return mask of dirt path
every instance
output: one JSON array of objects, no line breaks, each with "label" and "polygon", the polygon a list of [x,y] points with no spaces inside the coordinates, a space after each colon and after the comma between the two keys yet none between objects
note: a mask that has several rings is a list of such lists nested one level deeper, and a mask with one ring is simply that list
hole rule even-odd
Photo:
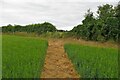
[{"label": "dirt path", "polygon": [[41,75],[41,78],[79,78],[79,76],[75,70],[72,63],[71,62],[68,58],[65,52],[64,53],[64,48],[63,46],[64,44],[62,40],[49,40],[49,44],[46,57],[43,71]]}]

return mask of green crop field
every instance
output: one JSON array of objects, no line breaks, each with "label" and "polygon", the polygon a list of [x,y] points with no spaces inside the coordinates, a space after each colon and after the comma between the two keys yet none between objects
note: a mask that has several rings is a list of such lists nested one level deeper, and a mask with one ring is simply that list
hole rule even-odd
[{"label": "green crop field", "polygon": [[74,65],[76,69],[82,78],[118,78],[118,51],[117,49],[107,48],[102,48],[87,46],[80,45],[74,44],[65,44],[64,49],[65,47],[65,51],[67,52],[69,58],[70,58]]},{"label": "green crop field", "polygon": [[5,78],[39,78],[43,67],[45,57],[48,44],[47,41],[37,39],[21,37],[15,36],[3,35],[2,38],[2,77]]},{"label": "green crop field", "polygon": [[0,80],[2,77],[2,35],[0,33]]}]

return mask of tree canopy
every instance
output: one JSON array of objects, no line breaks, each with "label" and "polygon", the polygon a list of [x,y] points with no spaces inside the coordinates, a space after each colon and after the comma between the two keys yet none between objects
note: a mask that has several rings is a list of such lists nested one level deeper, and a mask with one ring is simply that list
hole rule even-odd
[{"label": "tree canopy", "polygon": [[29,33],[34,32],[40,35],[40,34],[48,32],[55,32],[57,30],[54,25],[50,24],[52,23],[45,22],[44,23],[38,24],[30,24],[25,26],[17,25],[12,25],[10,24],[6,26],[2,26],[2,32],[14,33],[17,32],[25,32]]},{"label": "tree canopy", "polygon": [[[89,8],[88,10],[84,17],[84,21],[83,19],[82,24],[80,24],[74,27],[70,32],[62,30],[57,30],[55,26],[48,22],[46,22],[39,24],[41,23],[35,24],[31,24],[23,26],[19,25],[12,25],[10,24],[6,26],[2,26],[2,32],[12,33],[19,32],[24,32],[31,33],[33,32],[39,35],[44,33],[51,32],[68,32],[68,36],[69,34],[72,36],[74,36],[78,38],[78,39],[81,38],[86,40],[103,41],[113,40],[117,42],[120,38],[120,3],[119,1],[117,6],[115,6],[108,4],[98,6],[98,9],[96,13],[97,13],[97,16],[94,16],[94,14]],[[72,33],[72,35],[71,34]]]},{"label": "tree canopy", "polygon": [[119,41],[118,40],[120,36],[120,5],[118,2],[118,5],[114,7],[115,6],[107,4],[100,6],[98,6],[98,8],[97,12],[98,16],[96,17],[92,14],[94,13],[90,11],[90,8],[85,15],[85,17],[81,24],[76,27],[75,27],[70,31],[73,32],[77,37],[78,38],[82,38],[88,40],[102,41],[106,41],[112,39],[115,41]]}]

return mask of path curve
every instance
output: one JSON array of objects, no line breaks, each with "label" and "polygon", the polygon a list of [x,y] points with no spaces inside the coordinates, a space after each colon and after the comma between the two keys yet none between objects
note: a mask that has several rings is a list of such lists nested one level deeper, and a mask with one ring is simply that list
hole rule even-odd
[{"label": "path curve", "polygon": [[68,58],[66,52],[65,54],[64,49],[63,45],[64,47],[64,42],[61,40],[49,40],[49,44],[46,56],[45,61],[44,67],[41,75],[41,78],[79,78],[79,76],[75,70],[72,63],[71,62]]}]

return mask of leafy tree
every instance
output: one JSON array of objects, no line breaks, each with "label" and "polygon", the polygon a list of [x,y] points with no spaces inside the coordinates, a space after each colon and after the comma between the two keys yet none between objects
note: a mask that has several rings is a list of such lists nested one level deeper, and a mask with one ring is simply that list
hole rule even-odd
[{"label": "leafy tree", "polygon": [[[98,17],[102,22],[101,34],[105,39],[106,40],[110,39],[111,28],[113,27],[113,24],[110,24],[115,22],[111,19],[114,19],[115,11],[112,5],[106,4],[107,5],[100,6],[98,7],[98,11],[96,12],[100,15]],[[112,21],[113,21],[113,22],[112,23]]]},{"label": "leafy tree", "polygon": [[106,4],[101,6],[98,6],[98,11],[97,9],[98,16],[96,18],[93,16],[93,12],[90,11],[90,8],[85,15],[85,19],[81,22],[83,23],[73,28],[71,31],[77,38],[82,38],[88,40],[103,41],[107,41],[111,39],[115,40],[113,41],[118,41],[118,40],[120,37],[120,3],[115,7],[113,7],[113,5]]},{"label": "leafy tree", "polygon": [[22,30],[22,26],[20,25],[14,25],[15,32],[21,32]]},{"label": "leafy tree", "polygon": [[93,32],[94,27],[95,17],[94,19],[93,12],[90,11],[90,8],[87,12],[86,16],[85,14],[85,19],[81,22],[83,22],[84,29],[83,27],[84,32],[83,30],[84,35],[87,40],[92,40],[92,36],[94,35],[94,30]]},{"label": "leafy tree", "polygon": [[46,23],[38,24],[30,24],[25,26],[17,25],[12,26],[11,24],[10,24],[6,26],[2,26],[2,32],[8,32],[12,33],[19,32],[25,32],[30,33],[34,32],[40,35],[41,34],[48,32],[55,32],[57,30],[54,25],[50,24],[52,23],[44,22]]},{"label": "leafy tree", "polygon": [[115,11],[116,11],[115,17],[117,18],[118,25],[117,30],[116,39],[115,37],[116,41],[118,41],[119,43],[120,37],[120,2],[119,0],[117,7],[115,7]]},{"label": "leafy tree", "polygon": [[42,23],[38,28],[37,33],[40,34],[48,32],[55,32],[57,30],[54,25],[50,24],[52,23],[44,22],[46,23]]}]

